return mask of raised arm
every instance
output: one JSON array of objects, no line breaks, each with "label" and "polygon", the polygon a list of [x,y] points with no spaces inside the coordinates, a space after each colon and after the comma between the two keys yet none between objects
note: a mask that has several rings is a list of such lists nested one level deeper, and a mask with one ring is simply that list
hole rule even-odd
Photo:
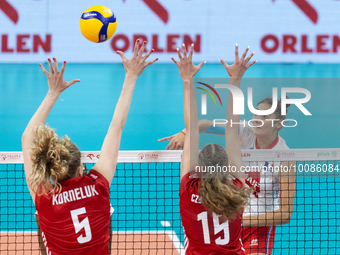
[{"label": "raised arm", "polygon": [[183,50],[183,58],[178,48],[178,56],[180,61],[178,63],[172,56],[171,58],[176,65],[177,65],[179,69],[180,75],[183,81],[183,94],[184,114],[184,118],[186,133],[184,144],[183,153],[181,163],[181,178],[192,170],[194,170],[198,163],[199,138],[199,134],[197,122],[197,109],[193,79],[195,75],[200,69],[203,66],[204,62],[201,62],[198,66],[194,66],[192,61],[193,49],[194,45],[192,43],[188,57],[184,43],[182,46]]},{"label": "raised arm", "polygon": [[[233,115],[233,97],[230,91],[229,96],[227,112],[227,123],[225,131],[225,147],[229,160],[230,165],[236,167],[237,172],[233,174],[244,182],[245,175],[243,171],[240,171],[242,165],[242,161],[240,145],[240,141],[238,131],[240,119],[240,115]],[[221,62],[227,71],[230,78],[230,84],[240,88],[240,83],[243,76],[246,70],[257,61],[254,61],[248,64],[251,58],[254,54],[254,52],[250,54],[248,58],[245,58],[249,48],[248,46],[241,58],[239,58],[238,51],[238,46],[236,43],[235,50],[235,61],[232,65],[228,65],[223,59]]]},{"label": "raised arm", "polygon": [[92,169],[100,172],[108,181],[110,185],[116,168],[116,166],[122,132],[126,121],[129,110],[136,81],[139,75],[144,71],[145,67],[153,63],[158,59],[146,62],[146,60],[154,50],[150,50],[145,56],[142,56],[147,42],[144,42],[139,51],[139,40],[137,40],[134,47],[134,52],[132,58],[128,60],[121,51],[116,51],[121,57],[126,73],[121,93],[114,112],[112,120],[102,146],[99,160]]},{"label": "raised arm", "polygon": [[[59,72],[58,67],[57,60],[53,58],[54,63],[53,64],[49,58],[48,62],[50,73],[47,72],[44,67],[40,63],[39,65],[46,76],[48,80],[48,84],[49,90],[47,94],[39,107],[29,122],[22,136],[22,147],[24,160],[24,164],[26,179],[27,183],[30,184],[29,179],[31,175],[32,171],[32,161],[30,156],[30,152],[33,140],[38,138],[37,137],[35,132],[35,128],[41,125],[44,125],[48,116],[56,101],[59,97],[62,92],[70,86],[75,83],[80,81],[79,79],[71,80],[73,81],[66,82],[63,77],[66,65],[65,60]],[[35,201],[35,193],[30,186],[28,185],[29,190],[32,197],[33,201]]]}]

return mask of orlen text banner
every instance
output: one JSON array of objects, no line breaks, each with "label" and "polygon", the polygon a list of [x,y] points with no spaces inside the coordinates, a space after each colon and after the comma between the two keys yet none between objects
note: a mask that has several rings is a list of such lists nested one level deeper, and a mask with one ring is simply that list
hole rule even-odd
[{"label": "orlen text banner", "polygon": [[0,0],[0,44],[0,62],[40,62],[51,56],[71,62],[120,62],[120,58],[115,54],[115,50],[122,50],[127,56],[131,56],[134,41],[138,38],[148,41],[147,49],[154,48],[155,52],[154,57],[158,57],[160,62],[170,62],[170,56],[176,55],[176,48],[183,44],[195,44],[195,60],[217,62],[220,57],[228,61],[233,61],[233,51],[235,43],[239,44],[241,50],[250,44],[250,51],[256,51],[256,59],[260,62],[317,62],[322,63],[331,62],[339,62],[340,34],[339,30],[340,18],[340,1],[330,0],[288,0],[284,1],[276,0],[154,0],[102,0],[100,4],[109,7],[115,14],[117,18],[117,29],[113,38],[106,42],[98,44],[87,41],[82,35],[79,28],[79,22],[82,12],[97,2],[86,0],[59,1],[41,0]]}]

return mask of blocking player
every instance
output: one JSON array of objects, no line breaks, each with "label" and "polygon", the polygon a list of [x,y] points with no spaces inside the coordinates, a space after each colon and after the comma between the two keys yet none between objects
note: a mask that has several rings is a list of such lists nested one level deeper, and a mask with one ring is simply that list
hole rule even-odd
[{"label": "blocking player", "polygon": [[[203,61],[197,67],[192,64],[193,44],[187,57],[185,45],[183,45],[183,57],[178,49],[179,62],[172,58],[179,70],[183,83],[184,118],[187,135],[185,139],[181,164],[180,207],[181,217],[185,235],[185,247],[187,255],[196,254],[244,254],[241,238],[241,225],[243,208],[247,203],[249,197],[250,189],[244,188],[244,173],[240,171],[242,164],[237,125],[227,126],[225,135],[226,149],[216,144],[207,144],[199,153],[199,133],[197,121],[197,109],[193,82],[190,81],[203,65]],[[238,45],[235,49],[235,64],[226,67],[232,84],[239,87],[241,79],[244,73],[255,61],[248,64],[253,54],[246,58],[247,50],[239,59],[238,52]],[[228,104],[227,119],[235,122],[239,121],[239,116],[233,115],[232,96],[229,95],[230,99]],[[232,174],[228,171],[209,171],[205,169],[218,166],[222,168],[231,167],[237,170]]]},{"label": "blocking player", "polygon": [[143,56],[146,43],[145,41],[139,51],[139,40],[135,42],[133,57],[129,61],[121,51],[116,52],[121,56],[126,73],[123,87],[110,125],[102,146],[100,158],[87,175],[83,176],[83,167],[80,150],[67,136],[59,138],[53,129],[44,125],[49,114],[60,94],[71,85],[81,80],[76,79],[66,83],[63,77],[66,61],[59,72],[56,58],[53,62],[48,58],[49,74],[41,64],[40,66],[48,79],[49,91],[38,109],[31,119],[22,136],[22,144],[24,159],[25,174],[29,190],[39,216],[39,224],[41,228],[47,254],[109,254],[108,244],[109,238],[110,205],[109,198],[110,186],[116,167],[118,154],[122,131],[125,124],[137,78],[149,64],[154,63],[157,59],[146,62],[152,51]]}]

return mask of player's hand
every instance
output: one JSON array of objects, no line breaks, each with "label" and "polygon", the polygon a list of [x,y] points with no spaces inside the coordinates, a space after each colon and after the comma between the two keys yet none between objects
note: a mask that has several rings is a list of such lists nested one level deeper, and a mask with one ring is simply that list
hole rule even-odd
[{"label": "player's hand", "polygon": [[126,75],[132,76],[132,77],[136,78],[143,72],[145,68],[153,63],[159,59],[157,58],[156,58],[150,61],[146,61],[147,59],[151,54],[154,50],[155,49],[152,49],[147,53],[143,56],[143,53],[145,49],[147,42],[145,41],[143,42],[141,47],[139,48],[140,44],[139,43],[139,39],[135,42],[133,57],[132,55],[131,59],[127,59],[123,53],[124,52],[118,51],[117,52],[120,56],[122,58],[122,62],[124,66],[126,73]]},{"label": "player's hand", "polygon": [[166,148],[166,150],[179,150],[184,147],[185,134],[184,134],[181,132],[180,132],[176,134],[168,137],[163,138],[158,140],[158,142],[166,141],[170,141]]},{"label": "player's hand", "polygon": [[54,57],[53,59],[54,63],[52,66],[52,62],[50,58],[48,58],[49,71],[48,73],[41,63],[39,65],[46,76],[48,80],[49,91],[57,96],[58,96],[66,89],[70,86],[77,82],[81,82],[80,81],[79,79],[75,79],[71,81],[67,82],[64,80],[63,76],[66,66],[66,62],[65,60],[59,72],[58,69],[58,65],[57,61]]},{"label": "player's hand", "polygon": [[190,51],[188,57],[185,45],[186,44],[182,44],[183,52],[183,57],[178,47],[177,50],[178,55],[179,59],[179,62],[177,61],[172,57],[171,58],[174,63],[178,66],[181,78],[184,80],[188,80],[194,77],[199,70],[204,65],[205,61],[201,62],[199,65],[195,66],[192,61],[192,59],[194,44],[191,45]]},{"label": "player's hand", "polygon": [[248,63],[255,53],[256,52],[253,52],[246,58],[247,53],[249,49],[249,45],[246,49],[240,59],[238,49],[238,44],[236,44],[235,47],[235,61],[232,65],[228,65],[224,60],[220,59],[220,61],[225,68],[230,78],[240,80],[243,76],[246,70],[251,66],[257,62],[256,60],[252,62]]}]

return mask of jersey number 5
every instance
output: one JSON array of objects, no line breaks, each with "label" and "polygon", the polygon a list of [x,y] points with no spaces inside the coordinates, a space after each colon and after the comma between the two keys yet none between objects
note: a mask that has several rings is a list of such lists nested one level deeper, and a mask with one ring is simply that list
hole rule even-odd
[{"label": "jersey number 5", "polygon": [[70,211],[76,234],[83,228],[84,228],[85,232],[85,236],[81,235],[77,238],[77,240],[80,244],[85,243],[91,241],[92,237],[91,229],[89,223],[88,217],[86,217],[83,221],[79,222],[78,216],[86,213],[86,211],[85,207],[84,207]]},{"label": "jersey number 5", "polygon": [[[221,231],[224,231],[224,238],[219,237],[215,239],[215,243],[218,245],[225,245],[229,243],[229,222],[227,221],[221,224],[219,222],[219,218],[220,216],[214,213],[212,213],[213,216],[214,234],[215,235]],[[208,222],[208,214],[207,212],[203,212],[197,215],[197,219],[198,221],[202,221],[202,225],[204,237],[204,243],[207,244],[211,244],[210,237],[209,227]]]}]

